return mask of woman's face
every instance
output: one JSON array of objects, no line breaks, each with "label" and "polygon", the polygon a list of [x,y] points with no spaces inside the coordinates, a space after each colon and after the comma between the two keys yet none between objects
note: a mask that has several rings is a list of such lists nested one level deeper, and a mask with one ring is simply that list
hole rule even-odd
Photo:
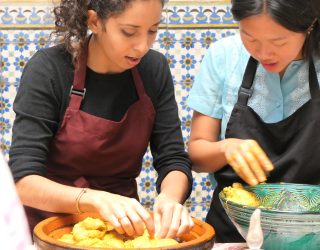
[{"label": "woman's face", "polygon": [[135,66],[139,63],[141,59],[148,51],[154,42],[161,19],[162,8],[162,4],[160,0],[133,0],[128,6],[125,11],[119,15],[111,16],[103,23],[101,22],[94,34],[92,41],[93,45],[91,51],[99,65],[103,65],[104,68],[97,71],[104,71],[104,73],[117,73],[122,72]]},{"label": "woman's face", "polygon": [[283,74],[288,65],[294,60],[302,59],[302,49],[306,38],[306,34],[294,32],[290,31],[274,21],[267,13],[259,15],[248,17],[240,21],[239,25],[241,38],[245,47],[252,57],[259,61],[266,70],[270,72]]}]

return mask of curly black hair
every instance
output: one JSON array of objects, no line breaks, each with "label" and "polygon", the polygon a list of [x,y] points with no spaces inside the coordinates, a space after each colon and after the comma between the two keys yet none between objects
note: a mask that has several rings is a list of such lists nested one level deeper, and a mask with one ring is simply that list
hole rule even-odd
[{"label": "curly black hair", "polygon": [[[60,5],[56,6],[53,11],[55,16],[55,29],[54,34],[61,38],[61,42],[65,44],[67,51],[72,55],[74,64],[76,62],[85,46],[88,33],[88,26],[87,24],[88,18],[87,14],[88,10],[94,10],[98,16],[101,20],[105,20],[109,17],[113,15],[120,14],[128,7],[130,3],[138,0],[61,0]],[[167,0],[160,0],[163,6]]]},{"label": "curly black hair", "polygon": [[231,0],[232,6],[231,11],[236,21],[239,21],[247,17],[260,14],[266,12],[277,22],[289,30],[296,32],[306,33],[307,35],[303,50],[304,58],[308,59],[313,56],[320,56],[320,11],[319,9],[320,5],[318,0],[297,0],[293,1],[273,0]]}]

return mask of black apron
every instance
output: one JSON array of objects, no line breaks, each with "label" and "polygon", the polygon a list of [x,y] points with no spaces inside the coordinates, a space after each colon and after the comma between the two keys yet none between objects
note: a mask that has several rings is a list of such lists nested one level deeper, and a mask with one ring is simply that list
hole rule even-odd
[{"label": "black apron", "polygon": [[[278,182],[316,184],[320,184],[320,136],[318,133],[320,126],[320,96],[319,85],[313,61],[309,60],[309,87],[311,95],[311,99],[290,116],[280,122],[274,123],[265,123],[247,103],[253,91],[252,86],[258,64],[256,60],[251,57],[248,62],[242,84],[239,90],[238,99],[234,107],[226,129],[226,138],[255,139],[263,149],[273,163],[275,168],[270,174],[267,181],[269,183]],[[230,166],[227,165],[215,173],[215,177],[217,181],[218,185],[214,192],[211,206],[206,218],[207,222],[215,227],[216,235],[216,242],[240,242],[244,241],[226,214],[220,202],[218,195],[223,188],[231,185],[235,182],[245,183],[238,177]]]}]

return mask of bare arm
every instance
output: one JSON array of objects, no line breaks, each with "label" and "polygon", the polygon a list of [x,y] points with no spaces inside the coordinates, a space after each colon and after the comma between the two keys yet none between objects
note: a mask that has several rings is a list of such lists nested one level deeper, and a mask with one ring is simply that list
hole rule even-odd
[{"label": "bare arm", "polygon": [[[46,211],[60,213],[77,213],[76,203],[75,202],[77,196],[81,190],[81,188],[72,187],[60,184],[38,175],[30,175],[23,178],[16,183],[16,187],[21,200],[23,204],[32,207]],[[94,208],[88,206],[87,210],[93,212]]]},{"label": "bare arm", "polygon": [[255,185],[261,182],[265,182],[267,178],[266,174],[274,168],[272,163],[257,142],[249,139],[245,140],[234,138],[230,138],[218,141],[218,137],[220,132],[220,120],[209,117],[194,111],[189,147],[189,154],[195,165],[194,170],[201,172],[215,172],[220,169],[228,163],[233,169],[237,175],[250,185]]},{"label": "bare arm", "polygon": [[198,172],[214,172],[220,169],[227,164],[227,160],[225,156],[225,148],[224,146],[227,140],[222,141],[218,141],[220,130],[221,124],[221,120],[209,117],[195,111],[193,115],[191,132],[189,144],[189,153],[190,157],[194,164],[194,170]]},{"label": "bare arm", "polygon": [[[183,172],[179,171],[171,171],[163,180],[161,184],[161,194],[164,194],[171,199],[179,203],[183,203],[186,197],[186,195],[189,189],[189,182],[187,177]],[[178,182],[179,184],[179,188],[172,188],[175,187]]]},{"label": "bare arm", "polygon": [[[154,234],[154,226],[152,217],[149,214],[136,199],[130,198],[107,192],[89,189],[86,193],[83,194],[79,202],[79,207],[82,212],[98,212],[103,218],[111,223],[119,233],[123,234],[125,233],[130,236],[137,235],[141,235],[144,231],[144,226],[145,224],[150,234]],[[23,204],[32,207],[46,211],[61,213],[77,213],[76,198],[83,189],[60,184],[38,175],[30,175],[23,178],[16,183],[18,193]]]}]

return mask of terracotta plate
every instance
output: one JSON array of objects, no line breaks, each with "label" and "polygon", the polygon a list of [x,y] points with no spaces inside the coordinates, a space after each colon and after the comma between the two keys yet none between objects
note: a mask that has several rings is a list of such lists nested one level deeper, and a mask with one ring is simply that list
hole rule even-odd
[{"label": "terracotta plate", "polygon": [[[33,232],[35,244],[37,249],[50,250],[61,250],[80,249],[84,250],[93,249],[103,249],[101,248],[94,248],[75,246],[56,240],[64,234],[70,232],[74,224],[90,216],[90,217],[99,218],[99,215],[94,213],[84,213],[79,215],[73,215],[52,217],[44,220],[37,224]],[[215,232],[212,226],[200,220],[193,218],[195,225],[191,232],[180,237],[182,242],[178,245],[162,248],[149,248],[147,249],[160,250],[171,250],[175,249],[196,250],[208,250],[212,249],[214,240]],[[148,248],[141,248],[145,250]]]}]

